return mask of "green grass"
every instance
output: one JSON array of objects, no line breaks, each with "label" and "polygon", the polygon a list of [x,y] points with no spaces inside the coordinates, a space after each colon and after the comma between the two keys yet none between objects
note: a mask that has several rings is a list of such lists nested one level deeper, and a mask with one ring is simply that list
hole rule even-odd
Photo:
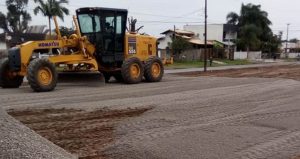
[{"label": "green grass", "polygon": [[165,68],[172,69],[182,69],[189,68],[202,67],[204,66],[204,62],[202,61],[182,61],[180,62],[174,62],[174,64],[170,65],[166,65]]},{"label": "green grass", "polygon": [[[202,67],[204,66],[204,62],[202,61],[182,61],[180,62],[174,62],[174,64],[172,65],[166,65],[165,68],[170,69],[180,69],[191,68]],[[250,61],[246,60],[235,60],[219,59],[215,59],[215,61],[223,62],[225,64],[221,64],[213,63],[212,67],[224,66],[237,65],[242,65],[253,64]],[[209,63],[208,61],[208,65],[209,67]]]},{"label": "green grass", "polygon": [[223,59],[221,60],[216,60],[219,61],[226,63],[226,65],[246,65],[251,64],[253,63],[248,60],[232,60],[224,59],[226,60]]}]

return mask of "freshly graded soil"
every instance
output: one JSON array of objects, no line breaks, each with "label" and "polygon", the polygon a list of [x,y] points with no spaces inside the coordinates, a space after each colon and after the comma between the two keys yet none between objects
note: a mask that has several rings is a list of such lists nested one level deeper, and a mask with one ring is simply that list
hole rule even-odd
[{"label": "freshly graded soil", "polygon": [[87,111],[72,109],[31,109],[19,111],[11,110],[8,111],[9,114],[39,134],[52,142],[73,154],[78,155],[82,159],[103,159],[107,158],[102,152],[108,143],[112,143],[114,138],[113,132],[116,124],[123,119],[138,116],[152,108],[140,108],[138,109],[132,109],[114,110],[104,109],[93,111]]},{"label": "freshly graded soil", "polygon": [[289,79],[300,80],[300,65],[298,65],[292,64],[294,65],[290,65],[270,66],[266,67],[246,68],[238,69],[220,70],[204,72],[195,72],[179,73],[175,73],[178,75],[192,77],[203,76],[224,77],[240,78],[241,77],[250,77],[271,78],[284,78]]}]

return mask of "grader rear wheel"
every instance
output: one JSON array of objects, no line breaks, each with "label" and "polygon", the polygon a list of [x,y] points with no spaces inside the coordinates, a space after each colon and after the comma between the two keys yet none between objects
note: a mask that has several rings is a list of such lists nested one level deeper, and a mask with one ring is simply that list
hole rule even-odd
[{"label": "grader rear wheel", "polygon": [[161,81],[162,78],[164,73],[164,70],[162,62],[158,57],[152,57],[148,59],[145,64],[145,74],[144,74],[146,81],[151,82],[157,82]]},{"label": "grader rear wheel", "polygon": [[9,70],[9,62],[8,58],[5,58],[1,60],[0,65],[0,86],[3,88],[19,88],[23,82],[23,78],[25,77],[17,75],[10,71]]},{"label": "grader rear wheel", "polygon": [[144,69],[143,66],[141,62],[138,58],[134,57],[128,59],[123,63],[121,71],[124,82],[128,84],[135,84],[141,82],[144,73]]},{"label": "grader rear wheel", "polygon": [[56,70],[55,65],[52,63],[47,59],[35,59],[29,64],[28,69],[28,82],[32,89],[37,92],[45,92],[54,90],[54,89],[56,86],[57,82],[57,78],[58,76]]}]

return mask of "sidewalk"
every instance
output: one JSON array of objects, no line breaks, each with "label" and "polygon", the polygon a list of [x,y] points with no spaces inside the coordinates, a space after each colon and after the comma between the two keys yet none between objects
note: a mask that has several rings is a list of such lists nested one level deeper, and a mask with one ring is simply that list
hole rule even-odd
[{"label": "sidewalk", "polygon": [[[208,67],[207,70],[209,71],[220,70],[237,69],[248,68],[261,67],[276,66],[281,65],[296,64],[300,64],[300,63],[296,62],[275,62],[271,63],[265,63],[259,64],[241,65],[234,65],[228,66],[212,67]],[[203,67],[199,68],[201,67],[197,68],[193,68],[183,69],[173,69],[165,70],[165,73],[168,74],[176,73],[191,72],[204,71],[204,69]]]}]

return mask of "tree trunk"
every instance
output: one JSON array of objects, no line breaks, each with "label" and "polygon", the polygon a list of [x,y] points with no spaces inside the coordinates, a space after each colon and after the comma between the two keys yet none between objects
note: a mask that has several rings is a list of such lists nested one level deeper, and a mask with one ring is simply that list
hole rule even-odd
[{"label": "tree trunk", "polygon": [[49,33],[51,39],[51,17],[48,17],[49,25]]}]

